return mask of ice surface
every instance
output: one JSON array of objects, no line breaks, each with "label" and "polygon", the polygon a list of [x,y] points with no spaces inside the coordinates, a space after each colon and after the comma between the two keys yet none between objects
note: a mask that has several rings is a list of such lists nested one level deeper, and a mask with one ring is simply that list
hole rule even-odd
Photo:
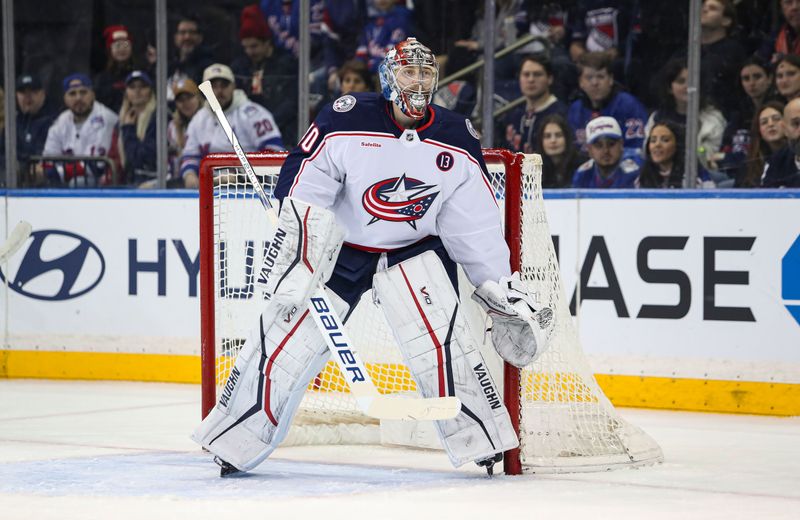
[{"label": "ice surface", "polygon": [[317,519],[452,518],[567,518],[800,518],[800,418],[777,418],[622,409],[623,415],[656,438],[664,450],[666,462],[660,466],[595,474],[500,476],[488,480],[483,470],[471,465],[454,470],[442,451],[336,446],[280,448],[269,460],[246,477],[221,480],[209,454],[201,452],[187,437],[199,419],[199,388],[193,385],[23,380],[0,380],[0,519],[128,519],[313,518]]}]

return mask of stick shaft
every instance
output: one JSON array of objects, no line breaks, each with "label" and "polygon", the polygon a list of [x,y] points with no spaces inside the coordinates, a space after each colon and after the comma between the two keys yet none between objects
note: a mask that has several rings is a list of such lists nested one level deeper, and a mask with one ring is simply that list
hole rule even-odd
[{"label": "stick shaft", "polygon": [[25,221],[19,221],[9,235],[5,243],[0,246],[0,262],[4,262],[14,254],[22,245],[30,235],[32,229],[31,224]]}]

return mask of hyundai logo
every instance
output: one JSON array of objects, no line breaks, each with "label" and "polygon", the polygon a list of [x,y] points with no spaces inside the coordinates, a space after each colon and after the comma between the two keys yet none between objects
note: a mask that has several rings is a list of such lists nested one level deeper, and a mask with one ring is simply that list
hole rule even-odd
[{"label": "hyundai logo", "polygon": [[[104,258],[98,247],[86,238],[70,232],[58,230],[39,230],[32,233],[16,272],[8,272],[9,287],[16,292],[35,299],[53,301],[72,299],[87,293],[97,286],[103,277],[105,270]],[[7,275],[0,270],[0,280],[5,281]]]}]

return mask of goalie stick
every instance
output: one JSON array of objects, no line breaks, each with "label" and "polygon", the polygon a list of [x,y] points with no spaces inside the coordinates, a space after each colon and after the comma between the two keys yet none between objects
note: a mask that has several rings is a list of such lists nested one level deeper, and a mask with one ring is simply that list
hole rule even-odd
[{"label": "goalie stick", "polygon": [[[432,398],[411,398],[386,396],[379,393],[368,373],[364,364],[354,349],[338,315],[322,287],[317,287],[309,301],[308,308],[335,361],[338,365],[361,411],[368,416],[379,419],[422,420],[436,420],[451,419],[459,413],[461,406],[460,400],[455,396]],[[208,80],[198,85],[229,140],[273,227],[277,225],[277,215],[225,115]],[[335,328],[331,329],[331,322]]]},{"label": "goalie stick", "polygon": [[14,254],[18,250],[31,234],[31,224],[23,220],[18,223],[11,232],[5,243],[0,246],[0,263],[4,262]]}]

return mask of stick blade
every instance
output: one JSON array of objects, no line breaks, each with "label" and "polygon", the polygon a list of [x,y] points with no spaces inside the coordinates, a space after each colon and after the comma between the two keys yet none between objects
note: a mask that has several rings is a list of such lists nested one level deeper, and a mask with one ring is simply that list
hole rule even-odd
[{"label": "stick blade", "polygon": [[32,228],[31,224],[26,221],[20,221],[10,233],[6,242],[0,245],[0,262],[4,261],[17,251],[28,238],[31,234]]},{"label": "stick blade", "polygon": [[414,398],[394,397],[382,395],[371,399],[365,410],[366,414],[375,418],[389,420],[405,420],[412,421],[435,420],[442,420],[454,418],[461,411],[461,401],[456,397],[444,397],[424,399],[420,398]]},{"label": "stick blade", "polygon": [[203,94],[210,106],[213,111],[222,111],[221,106],[214,93],[210,81],[204,81],[197,87]]}]

